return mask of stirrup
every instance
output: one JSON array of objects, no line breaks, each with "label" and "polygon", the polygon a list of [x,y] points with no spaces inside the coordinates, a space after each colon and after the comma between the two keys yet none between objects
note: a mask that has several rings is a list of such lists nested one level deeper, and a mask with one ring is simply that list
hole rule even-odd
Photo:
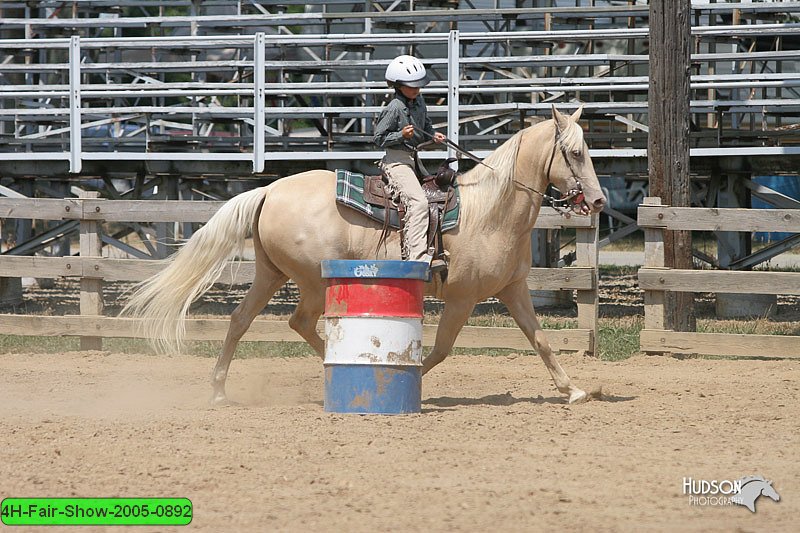
[{"label": "stirrup", "polygon": [[431,272],[435,273],[447,269],[447,264],[444,260],[440,259],[433,259],[430,264],[430,268]]}]

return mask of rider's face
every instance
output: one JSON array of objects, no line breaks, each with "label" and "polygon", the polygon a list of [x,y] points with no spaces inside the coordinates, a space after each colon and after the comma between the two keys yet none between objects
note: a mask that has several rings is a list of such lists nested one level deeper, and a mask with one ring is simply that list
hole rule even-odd
[{"label": "rider's face", "polygon": [[410,100],[414,100],[418,96],[420,92],[420,88],[413,87],[409,87],[404,85],[400,85],[400,90],[404,97]]}]

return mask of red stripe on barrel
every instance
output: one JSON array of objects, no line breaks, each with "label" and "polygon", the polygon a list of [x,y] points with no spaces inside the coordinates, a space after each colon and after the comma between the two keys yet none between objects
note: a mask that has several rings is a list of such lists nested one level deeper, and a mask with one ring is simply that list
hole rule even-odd
[{"label": "red stripe on barrel", "polygon": [[326,290],[325,317],[379,316],[392,317],[423,317],[423,307],[424,283],[415,279],[376,279],[354,278],[333,278],[328,280],[328,286]]}]

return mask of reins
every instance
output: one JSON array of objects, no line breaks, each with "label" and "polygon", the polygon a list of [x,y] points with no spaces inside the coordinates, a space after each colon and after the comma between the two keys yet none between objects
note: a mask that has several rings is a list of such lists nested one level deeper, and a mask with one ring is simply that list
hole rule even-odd
[{"label": "reins", "polygon": [[[555,134],[553,147],[547,169],[546,180],[550,183],[550,175],[557,148],[560,149],[567,166],[576,182],[576,186],[568,191],[565,197],[559,198],[541,192],[515,179],[511,179],[516,185],[540,196],[545,203],[567,218],[571,216],[570,208],[584,199],[580,178],[576,172],[560,139],[561,132],[555,120]],[[445,137],[445,143],[453,149],[479,164],[485,166],[494,172],[495,169],[476,156],[449,139]],[[415,151],[433,144],[433,139],[419,145]],[[422,133],[432,139],[432,135],[424,131]]]},{"label": "reins", "polygon": [[[458,152],[464,155],[473,161],[486,167],[495,172],[495,169],[487,164],[481,159],[460,146],[445,136],[444,143]],[[433,136],[422,129],[422,134],[432,139],[420,144],[416,149],[417,152],[426,147],[434,144]]]}]

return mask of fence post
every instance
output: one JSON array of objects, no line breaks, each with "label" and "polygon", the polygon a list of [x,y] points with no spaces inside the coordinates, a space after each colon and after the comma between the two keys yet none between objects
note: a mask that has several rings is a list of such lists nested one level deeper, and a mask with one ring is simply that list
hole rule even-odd
[{"label": "fence post", "polygon": [[[100,222],[96,220],[84,220],[82,215],[80,222],[80,235],[79,240],[82,269],[80,281],[80,316],[102,316],[104,307],[102,291],[102,278],[92,270],[88,270],[89,258],[100,258],[102,254],[102,243],[100,233]],[[102,337],[94,337],[80,336],[80,350],[102,350]],[[80,197],[87,199],[99,199],[99,192],[82,192]],[[84,213],[83,206],[81,206],[81,213]],[[99,321],[96,327],[100,329]]]},{"label": "fence post", "polygon": [[[459,140],[459,97],[460,75],[460,42],[458,30],[451,30],[448,39],[448,100],[447,135],[450,140],[457,144]],[[459,156],[452,147],[448,146],[447,151],[447,158]],[[458,162],[456,161],[450,165],[454,170],[458,170]]]},{"label": "fence post", "polygon": [[[659,196],[670,206],[687,207],[691,206],[690,159],[690,105],[691,93],[689,80],[691,71],[690,51],[693,40],[691,33],[691,1],[649,1],[649,68],[648,113],[649,126],[647,148],[649,191],[654,197]],[[697,328],[694,312],[694,293],[674,291],[666,295],[664,311],[667,328],[683,331],[692,331]],[[671,268],[692,269],[692,256],[691,231],[672,230],[664,235],[664,251],[666,263]]]},{"label": "fence post", "polygon": [[82,141],[81,118],[81,86],[80,63],[81,59],[80,36],[72,36],[70,39],[69,58],[69,83],[70,91],[69,95],[70,115],[70,146],[69,173],[80,173],[82,168]]},{"label": "fence post", "polygon": [[[644,290],[644,311],[645,315],[644,330],[665,330],[665,291],[651,290]],[[645,244],[644,267],[664,268],[665,264],[664,229],[660,228],[644,227]],[[645,197],[642,205],[655,206],[661,206],[661,199],[657,197]]]},{"label": "fence post", "polygon": [[597,348],[599,331],[598,320],[599,313],[598,266],[599,261],[598,254],[598,215],[592,215],[592,227],[584,228],[576,228],[576,265],[582,267],[589,267],[593,269],[593,288],[589,290],[576,290],[576,298],[578,318],[578,327],[582,329],[590,329],[592,332],[591,336],[589,354],[594,355],[599,355]]},{"label": "fence post", "polygon": [[253,138],[253,173],[263,173],[265,166],[265,74],[266,40],[264,32],[257,32],[254,38],[254,115]]}]

